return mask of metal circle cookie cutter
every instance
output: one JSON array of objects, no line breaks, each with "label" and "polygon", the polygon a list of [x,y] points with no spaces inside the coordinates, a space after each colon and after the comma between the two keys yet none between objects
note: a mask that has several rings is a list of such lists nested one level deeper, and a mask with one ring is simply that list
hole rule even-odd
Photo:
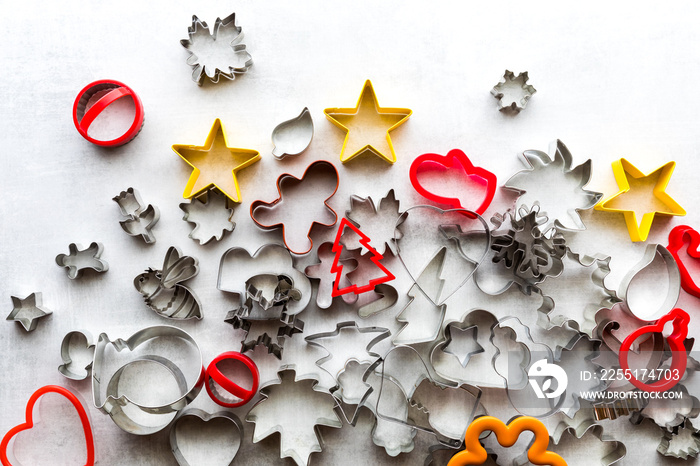
[{"label": "metal circle cookie cutter", "polygon": [[[201,352],[194,338],[179,328],[168,326],[153,326],[140,330],[126,340],[118,339],[111,341],[104,332],[100,335],[96,344],[92,379],[93,401],[95,406],[110,417],[123,430],[134,435],[147,435],[155,433],[167,427],[175,415],[196,398],[202,388],[205,374]],[[179,395],[166,403],[138,402],[121,392],[120,383],[125,373],[130,375],[130,369],[138,364],[154,364],[170,373],[177,384]],[[152,350],[149,345],[161,338],[179,339],[187,345],[190,354],[186,355],[198,369],[196,374],[192,371],[187,370],[187,375],[171,358],[173,351],[172,345],[166,349],[165,354],[152,354],[138,355],[122,365],[107,379],[102,371],[109,370],[110,366],[117,367],[105,358],[105,351],[110,343],[115,348],[117,353],[136,351],[139,346]],[[145,415],[151,415],[148,423],[143,423],[141,418]],[[106,386],[103,399],[102,384],[106,380]]]},{"label": "metal circle cookie cutter", "polygon": [[[104,147],[116,147],[127,143],[137,136],[144,124],[144,109],[141,100],[132,89],[119,81],[109,80],[99,80],[89,84],[78,93],[73,108],[73,119],[75,127],[82,136],[91,143]],[[88,131],[92,123],[107,107],[117,100],[125,97],[131,97],[134,103],[135,111],[133,121],[127,131],[117,138],[109,140],[96,139],[88,135]]]}]

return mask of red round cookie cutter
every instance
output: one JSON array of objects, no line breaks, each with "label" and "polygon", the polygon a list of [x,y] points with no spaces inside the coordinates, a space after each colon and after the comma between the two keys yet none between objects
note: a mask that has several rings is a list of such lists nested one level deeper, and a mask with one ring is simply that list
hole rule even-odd
[{"label": "red round cookie cutter", "polygon": [[[129,87],[119,81],[109,80],[99,80],[89,84],[80,91],[74,103],[73,110],[73,118],[75,127],[84,138],[94,144],[105,147],[115,147],[125,144],[133,139],[140,131],[144,121],[144,111],[142,102],[135,92]],[[99,115],[103,111],[115,101],[125,97],[131,97],[134,103],[135,110],[134,119],[128,130],[116,139],[108,140],[99,140],[88,135],[88,130],[90,126]],[[88,107],[90,101],[97,93],[102,93],[98,100]]]},{"label": "red round cookie cutter", "polygon": [[[259,371],[254,361],[247,356],[241,353],[232,351],[223,353],[216,357],[209,365],[206,370],[205,381],[205,387],[211,399],[219,405],[224,407],[233,408],[241,406],[247,403],[254,397],[258,390],[259,382]],[[217,366],[218,363],[225,360],[235,360],[245,365],[248,369],[253,379],[253,386],[249,389],[243,388],[226,377]],[[212,385],[212,381],[219,385],[222,389],[240,399],[240,401],[230,403],[222,399],[216,392]]]}]

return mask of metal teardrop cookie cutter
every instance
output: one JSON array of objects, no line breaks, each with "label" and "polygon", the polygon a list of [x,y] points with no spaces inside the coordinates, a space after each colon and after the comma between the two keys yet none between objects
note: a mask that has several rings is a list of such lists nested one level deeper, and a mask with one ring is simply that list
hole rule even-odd
[{"label": "metal teardrop cookie cutter", "polygon": [[276,159],[281,160],[288,156],[295,156],[299,155],[305,151],[311,143],[314,133],[314,129],[313,120],[307,107],[306,106],[297,117],[283,122],[276,126],[273,130],[271,137],[274,147],[272,154]]},{"label": "metal teardrop cookie cutter", "polygon": [[[96,408],[109,415],[116,425],[126,432],[137,435],[149,435],[160,431],[168,426],[177,413],[184,408],[196,398],[203,386],[205,373],[201,352],[194,338],[183,330],[170,326],[153,326],[140,330],[127,339],[118,339],[111,341],[107,334],[101,333],[96,343],[92,377],[93,402]],[[133,394],[122,393],[121,381],[124,374],[129,372],[131,366],[148,365],[158,368],[159,372],[167,371],[177,385],[179,394],[172,399],[154,404],[135,400]],[[133,352],[145,349],[155,354],[138,355],[121,365],[110,375],[102,371],[118,366],[107,360],[106,351],[111,346],[116,352],[111,358],[117,358],[123,351]],[[185,356],[180,360],[174,361],[174,356]],[[184,354],[180,355],[178,350],[182,350],[184,345]],[[148,423],[142,422],[144,417],[148,419]],[[187,365],[184,372],[180,367]]]},{"label": "metal teardrop cookie cutter", "polygon": [[213,413],[208,413],[200,409],[190,408],[178,415],[170,428],[169,437],[169,441],[172,452],[179,466],[191,466],[180,448],[180,444],[181,440],[178,439],[177,428],[182,424],[198,420],[204,423],[221,419],[229,422],[238,433],[239,439],[238,443],[231,447],[233,451],[233,455],[227,466],[233,466],[237,454],[240,449],[244,429],[242,421],[233,413],[229,411],[220,411]]}]

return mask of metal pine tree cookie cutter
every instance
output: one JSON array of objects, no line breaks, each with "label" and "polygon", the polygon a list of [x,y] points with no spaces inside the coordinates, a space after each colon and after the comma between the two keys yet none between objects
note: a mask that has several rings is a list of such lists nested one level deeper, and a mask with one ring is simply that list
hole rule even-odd
[{"label": "metal pine tree cookie cutter", "polygon": [[159,220],[160,214],[158,208],[150,204],[145,206],[138,191],[132,187],[129,188],[113,198],[113,199],[119,206],[121,214],[126,219],[119,222],[123,230],[130,236],[141,236],[144,241],[148,244],[155,243],[156,239],[151,230]]},{"label": "metal pine tree cookie cutter", "polygon": [[[216,428],[221,431],[227,427],[233,435],[234,439],[233,443],[224,443],[218,446],[217,450],[222,449],[229,451],[230,461],[226,466],[233,466],[243,440],[243,433],[244,429],[242,421],[233,413],[229,411],[219,411],[212,414],[196,408],[189,408],[178,415],[171,427],[169,433],[169,441],[172,452],[179,466],[188,466],[202,463],[193,461],[198,460],[211,452],[203,451],[196,454],[196,458],[190,458],[193,462],[188,461],[187,453],[192,450],[192,446],[188,449],[184,446],[189,443],[196,444],[198,438],[208,433],[207,428]],[[223,440],[220,434],[217,438]],[[224,424],[218,421],[226,421]],[[211,423],[212,427],[206,425]]]},{"label": "metal pine tree cookie cutter", "polygon": [[525,108],[529,100],[537,90],[531,85],[527,84],[529,77],[527,71],[521,73],[516,77],[513,72],[506,69],[502,80],[491,90],[491,94],[498,99],[499,110],[503,112],[509,112],[517,113]]},{"label": "metal pine tree cookie cutter", "polygon": [[272,153],[276,159],[281,160],[288,156],[295,156],[299,155],[305,151],[311,143],[314,133],[314,129],[313,120],[307,107],[306,106],[297,117],[283,122],[276,126],[273,131],[271,138],[274,145]]}]

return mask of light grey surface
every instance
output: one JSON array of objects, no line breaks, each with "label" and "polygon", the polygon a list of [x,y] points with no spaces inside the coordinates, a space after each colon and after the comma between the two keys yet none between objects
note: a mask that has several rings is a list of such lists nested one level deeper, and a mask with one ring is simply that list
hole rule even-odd
[{"label": "light grey surface", "polygon": [[[58,372],[61,339],[69,330],[80,329],[126,338],[141,328],[165,322],[146,307],[131,281],[148,266],[157,267],[171,244],[200,259],[201,273],[189,283],[203,302],[204,321],[176,323],[198,339],[206,362],[223,351],[238,349],[235,332],[222,321],[232,301],[215,287],[220,255],[233,245],[254,249],[281,236],[257,230],[248,213],[251,201],[276,199],[275,178],[285,171],[299,176],[312,160],[329,159],[340,171],[340,189],[330,203],[340,215],[349,207],[349,194],[370,195],[377,202],[393,187],[404,208],[422,202],[407,180],[410,163],[418,154],[461,148],[475,164],[495,171],[501,184],[522,167],[515,155],[526,149],[546,150],[551,141],[560,137],[572,152],[575,165],[593,158],[593,179],[587,188],[610,195],[618,192],[609,163],[624,156],[645,172],[673,159],[679,163],[667,190],[688,212],[688,217],[655,223],[648,241],[665,243],[670,226],[681,222],[700,227],[697,205],[700,95],[693,88],[700,71],[698,9],[694,2],[585,2],[572,7],[560,2],[481,2],[470,4],[423,2],[251,2],[35,1],[3,2],[3,74],[0,104],[3,198],[0,202],[0,305],[11,312],[10,294],[22,297],[39,290],[52,314],[28,335],[14,322],[0,322],[0,347],[3,357],[0,385],[0,434],[21,421],[28,397],[41,385],[60,383],[90,399],[89,382],[66,381]],[[231,146],[260,150],[263,160],[239,173],[243,202],[234,212],[235,230],[220,242],[202,246],[187,237],[191,229],[178,207],[190,169],[170,148],[173,143],[202,144],[216,116],[223,120]],[[142,97],[147,119],[140,135],[126,146],[105,151],[83,140],[72,125],[71,110],[77,91],[91,81],[106,78],[122,80]],[[393,167],[375,158],[360,158],[343,167],[338,159],[344,135],[321,112],[326,107],[354,107],[366,78],[372,79],[381,106],[410,107],[415,114],[391,135],[398,161]],[[193,13],[210,24],[235,10],[255,65],[235,81],[197,87],[181,45]],[[613,254],[608,285],[615,289],[626,272],[643,255],[644,244],[631,244],[621,215],[587,212],[582,217],[589,230],[577,234],[570,243],[580,252]],[[90,407],[99,464],[174,464],[165,432],[146,439],[121,432],[107,417]],[[118,206],[110,199],[129,186],[137,188],[146,201],[159,207],[162,216],[154,231],[158,243],[147,245],[121,231]],[[271,129],[307,105],[315,121],[314,140],[303,155],[279,162],[272,156]],[[70,281],[53,260],[73,241],[84,246],[102,241],[109,272]],[[500,113],[490,91],[507,69],[530,72],[530,83],[538,89],[525,110],[515,117]],[[625,429],[630,464],[665,464],[652,443]],[[302,314],[308,325],[306,334],[330,330],[341,316],[325,314],[313,307]],[[250,464],[277,457],[278,441],[265,440],[260,458],[249,444],[239,455]],[[210,411],[218,409],[203,393],[193,405]],[[343,444],[333,433],[334,445],[355,456],[354,444]],[[422,464],[421,446],[403,464]],[[390,325],[385,313],[365,324]],[[494,204],[502,207],[506,197],[498,191]],[[250,439],[253,425],[246,423],[244,439]],[[324,464],[322,455],[313,454],[311,463]],[[316,260],[311,254],[299,262],[303,266]],[[46,458],[56,454],[43,448]]]}]

